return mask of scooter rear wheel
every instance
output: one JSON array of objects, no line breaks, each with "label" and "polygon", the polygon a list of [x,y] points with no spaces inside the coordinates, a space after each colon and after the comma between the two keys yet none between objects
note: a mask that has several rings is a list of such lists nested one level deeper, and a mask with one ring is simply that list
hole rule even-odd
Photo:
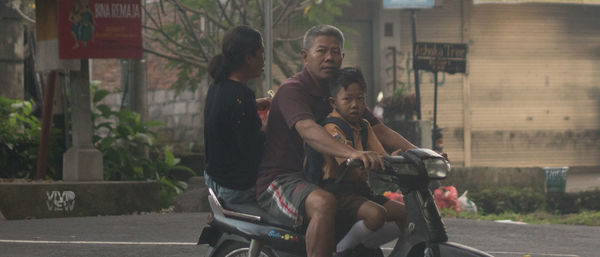
[{"label": "scooter rear wheel", "polygon": [[[213,255],[216,257],[247,257],[248,255],[249,245],[244,243],[235,241],[236,242],[229,242],[220,249],[217,254]],[[258,256],[259,257],[277,257],[268,249],[262,249]]]}]

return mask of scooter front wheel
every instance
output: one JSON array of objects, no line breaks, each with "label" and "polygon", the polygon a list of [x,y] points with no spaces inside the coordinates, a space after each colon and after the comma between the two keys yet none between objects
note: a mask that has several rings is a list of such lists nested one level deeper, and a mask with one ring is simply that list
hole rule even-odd
[{"label": "scooter front wheel", "polygon": [[[217,257],[248,257],[249,245],[245,243],[234,241],[229,242],[220,249],[218,251],[214,256]],[[277,257],[268,249],[262,249],[258,256],[259,257]]]}]

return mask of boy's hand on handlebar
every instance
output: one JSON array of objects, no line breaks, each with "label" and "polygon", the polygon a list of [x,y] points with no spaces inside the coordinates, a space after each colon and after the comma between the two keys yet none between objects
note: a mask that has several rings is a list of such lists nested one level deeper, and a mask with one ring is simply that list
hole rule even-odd
[{"label": "boy's hand on handlebar", "polygon": [[351,159],[357,159],[362,161],[365,169],[370,170],[375,170],[382,169],[384,166],[383,160],[381,155],[375,152],[371,151],[355,151],[348,157]]}]

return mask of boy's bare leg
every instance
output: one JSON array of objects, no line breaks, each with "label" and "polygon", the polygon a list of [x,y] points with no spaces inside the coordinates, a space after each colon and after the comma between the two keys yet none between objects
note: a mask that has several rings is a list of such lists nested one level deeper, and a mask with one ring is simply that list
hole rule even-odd
[{"label": "boy's bare leg", "polygon": [[374,202],[370,201],[365,201],[359,208],[357,215],[358,220],[364,220],[365,225],[369,230],[373,231],[377,231],[385,222],[388,215],[384,207]]},{"label": "boy's bare leg", "polygon": [[305,210],[309,220],[309,222],[305,237],[306,241],[306,250],[309,257],[331,257],[334,252],[334,229],[336,206],[336,199],[332,194],[324,190],[319,189],[310,193],[305,200]]},{"label": "boy's bare leg", "polygon": [[407,214],[406,209],[404,203],[399,202],[394,200],[390,200],[385,203],[383,207],[386,209],[387,213],[386,221],[395,221],[400,229],[402,230],[405,228],[407,219]]},{"label": "boy's bare leg", "polygon": [[336,249],[339,253],[355,247],[369,238],[374,233],[383,226],[386,218],[386,211],[384,207],[371,201],[364,201],[357,211],[357,217],[358,221],[354,224],[344,237],[338,242]]},{"label": "boy's bare leg", "polygon": [[390,200],[385,203],[383,207],[386,211],[385,212],[385,218],[387,221],[376,231],[369,235],[366,239],[362,241],[363,245],[368,248],[375,249],[388,242],[393,240],[398,237],[398,236],[404,228],[406,223],[406,210],[404,204],[400,202],[392,200]]}]

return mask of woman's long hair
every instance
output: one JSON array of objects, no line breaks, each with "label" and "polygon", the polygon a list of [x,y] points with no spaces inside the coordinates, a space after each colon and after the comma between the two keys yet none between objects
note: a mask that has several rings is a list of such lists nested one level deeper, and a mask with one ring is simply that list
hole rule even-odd
[{"label": "woman's long hair", "polygon": [[248,26],[243,25],[234,27],[226,33],[222,41],[222,52],[213,57],[209,63],[208,72],[214,81],[220,81],[226,79],[232,72],[241,68],[245,62],[245,57],[251,54],[254,55],[262,46],[262,36],[258,31]]}]

